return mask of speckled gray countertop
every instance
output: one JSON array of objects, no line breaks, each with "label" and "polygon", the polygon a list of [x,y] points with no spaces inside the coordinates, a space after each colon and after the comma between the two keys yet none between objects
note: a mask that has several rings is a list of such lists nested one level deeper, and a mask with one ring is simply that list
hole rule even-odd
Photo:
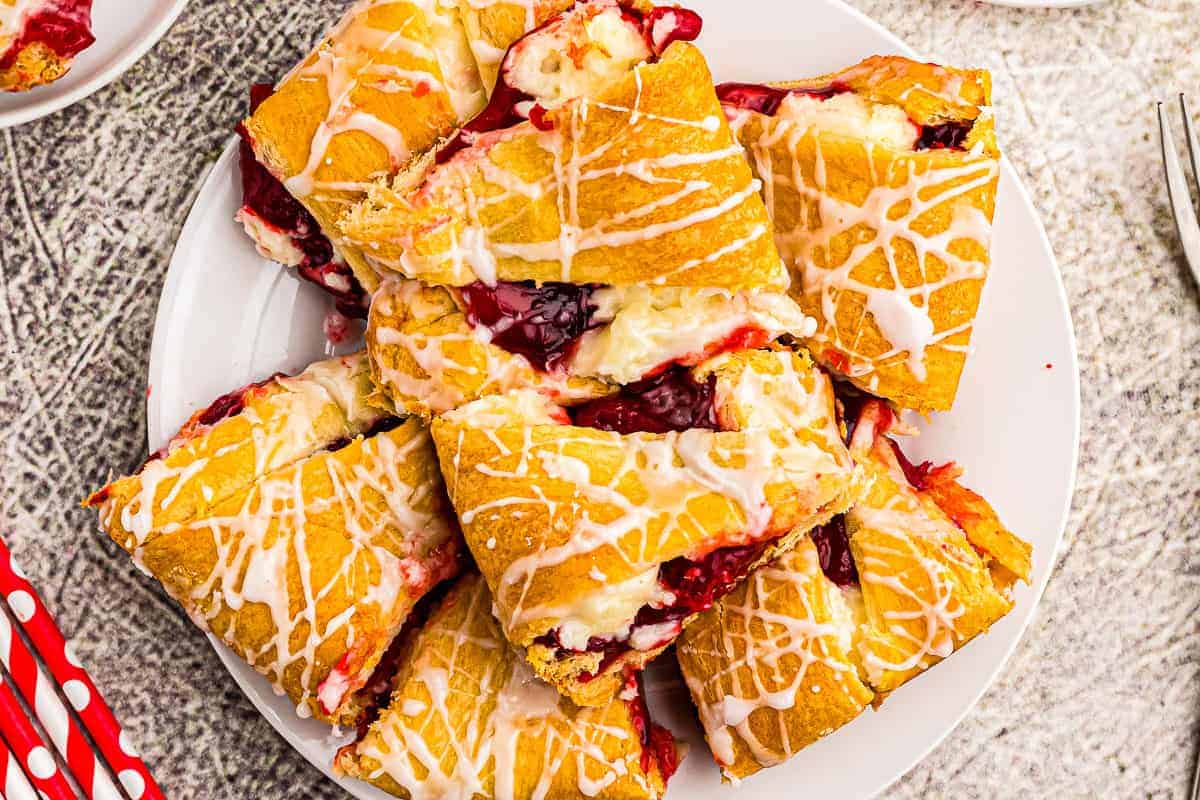
[{"label": "speckled gray countertop", "polygon": [[[930,756],[887,792],[890,797],[1183,797],[1200,741],[1200,297],[1185,270],[1163,189],[1151,100],[1183,88],[1200,99],[1200,4],[1195,0],[1122,0],[1074,11],[1019,11],[958,0],[852,0],[854,4],[935,60],[992,70],[1001,139],[1044,218],[1071,301],[1083,375],[1083,426],[1079,480],[1064,548],[1036,618],[1002,675],[975,710]],[[297,59],[344,4],[327,0],[194,0],[164,40],[120,80],[66,111],[0,135],[0,527],[172,798],[335,798],[343,795],[291,749],[252,708],[186,617],[105,538],[75,502],[114,471],[135,468],[145,456],[144,377],[157,301],[175,237],[187,214],[196,180],[215,158],[243,107],[247,84],[279,74]]]}]

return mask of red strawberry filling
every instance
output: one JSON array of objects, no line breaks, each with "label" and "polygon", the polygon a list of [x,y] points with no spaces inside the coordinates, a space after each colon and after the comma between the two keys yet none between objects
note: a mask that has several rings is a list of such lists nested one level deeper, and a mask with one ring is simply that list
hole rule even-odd
[{"label": "red strawberry filling", "polygon": [[[740,83],[731,82],[717,86],[717,93],[722,103],[728,107],[753,111],[769,116],[775,116],[783,102],[789,95],[803,95],[822,100],[826,100],[837,95],[854,91],[851,87],[840,82],[834,82],[825,87],[805,88],[782,88],[762,84]],[[921,125],[913,121],[920,132],[912,148],[916,151],[935,149],[948,149],[963,150],[965,141],[973,128],[973,120],[957,120],[942,123]]]},{"label": "red strawberry filling", "polygon": [[844,515],[838,515],[824,525],[814,529],[810,535],[817,549],[821,568],[827,578],[840,587],[845,588],[858,585],[859,581],[858,571],[851,555]]},{"label": "red strawberry filling", "polygon": [[13,66],[19,53],[27,46],[41,42],[61,58],[70,58],[89,46],[95,41],[91,29],[91,14],[92,0],[53,0],[25,18],[23,27],[10,43],[7,49],[0,57],[0,69],[7,69]]},{"label": "red strawberry filling", "polygon": [[492,287],[479,281],[460,289],[468,320],[472,325],[484,327],[491,331],[493,343],[509,352],[524,356],[536,368],[544,372],[556,370],[573,354],[583,333],[598,326],[592,318],[597,308],[590,301],[596,286],[561,283],[546,283],[541,286],[528,282],[500,282]]},{"label": "red strawberry filling", "polygon": [[[304,255],[296,268],[301,277],[317,285],[333,296],[338,311],[347,317],[366,318],[370,300],[349,267],[336,253],[329,239],[322,233],[316,220],[307,209],[286,190],[282,183],[255,158],[249,133],[240,123],[236,128],[241,139],[239,157],[242,180],[243,205],[241,215],[251,214],[264,224],[287,238]],[[271,85],[262,83],[251,86],[250,114],[275,91]]]},{"label": "red strawberry filling", "polygon": [[[511,59],[514,52],[523,41],[540,33],[572,11],[572,7],[527,33],[510,47],[501,63],[500,73],[488,105],[474,118],[459,129],[456,134],[442,145],[435,156],[436,163],[442,164],[450,160],[454,155],[471,146],[480,134],[512,127],[527,120],[540,130],[550,130],[553,126],[535,97],[513,85],[509,77]],[[622,16],[632,25],[639,29],[652,55],[650,62],[656,60],[674,41],[691,41],[699,36],[702,26],[700,15],[687,9],[661,7],[645,14],[622,2]]]},{"label": "red strawberry filling", "polygon": [[636,432],[663,433],[699,428],[713,430],[719,429],[714,399],[716,377],[711,377],[704,383],[696,382],[688,369],[675,366],[657,375],[623,387],[616,394],[590,401],[569,410],[575,425],[627,434]]}]

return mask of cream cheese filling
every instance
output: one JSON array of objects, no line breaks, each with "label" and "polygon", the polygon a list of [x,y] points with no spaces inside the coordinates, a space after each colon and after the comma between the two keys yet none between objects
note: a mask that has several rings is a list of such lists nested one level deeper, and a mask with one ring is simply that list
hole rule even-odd
[{"label": "cream cheese filling", "polygon": [[705,350],[719,345],[741,329],[754,328],[764,332],[768,341],[785,334],[806,338],[815,332],[816,322],[804,314],[794,300],[784,294],[769,292],[732,292],[725,290],[634,286],[603,288],[592,296],[598,308],[594,318],[608,323],[582,335],[568,370],[574,376],[599,378],[620,384],[627,384],[639,380],[655,369],[669,363],[696,363],[708,354]]},{"label": "cream cheese filling", "polygon": [[652,55],[639,27],[624,17],[619,6],[614,2],[582,5],[552,24],[523,38],[514,45],[504,66],[504,77],[509,85],[535,98],[542,107],[551,108],[570,99],[594,94]]},{"label": "cream cheese filling", "polygon": [[895,149],[912,150],[921,132],[900,106],[873,102],[851,92],[836,94],[824,99],[798,92],[789,95],[783,100],[776,114],[777,118],[789,121],[803,128],[816,127],[821,131],[856,139],[874,141]]}]

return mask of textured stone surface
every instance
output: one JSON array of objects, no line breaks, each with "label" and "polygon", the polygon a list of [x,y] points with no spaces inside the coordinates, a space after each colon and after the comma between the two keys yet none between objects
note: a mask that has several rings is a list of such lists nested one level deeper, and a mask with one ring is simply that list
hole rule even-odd
[{"label": "textured stone surface", "polygon": [[[854,0],[854,4],[934,59],[992,69],[1001,139],[1042,213],[1070,295],[1081,358],[1084,416],[1079,485],[1063,551],[1039,613],[1001,678],[953,734],[886,794],[896,797],[1184,796],[1200,733],[1200,299],[1182,261],[1162,186],[1152,100],[1182,88],[1200,99],[1200,21],[1195,0],[1125,0],[1074,11],[1017,11],[956,0]],[[225,143],[249,82],[281,74],[342,6],[327,0],[194,0],[168,36],[121,80],[66,111],[0,136],[0,526],[173,798],[341,797],[255,713],[184,616],[95,529],[94,518],[73,504],[111,472],[134,468],[144,456],[144,376],[156,303],[174,240],[189,208],[191,188]]]}]

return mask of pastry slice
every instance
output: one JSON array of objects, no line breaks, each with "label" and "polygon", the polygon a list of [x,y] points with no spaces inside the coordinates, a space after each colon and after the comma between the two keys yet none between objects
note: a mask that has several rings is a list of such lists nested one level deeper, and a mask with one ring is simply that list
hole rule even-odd
[{"label": "pastry slice", "polygon": [[607,396],[566,410],[531,390],[480,399],[434,419],[433,432],[448,489],[471,551],[496,598],[495,610],[510,642],[523,649],[535,672],[581,705],[605,704],[619,687],[627,670],[640,668],[670,645],[689,621],[734,587],[755,566],[786,550],[809,529],[846,509],[858,492],[857,476],[837,430],[829,381],[802,354],[776,349],[729,353],[690,369],[676,368]]},{"label": "pastry slice", "polygon": [[718,89],[728,116],[761,182],[780,252],[793,272],[792,290],[806,312],[818,320],[818,329],[806,342],[820,362],[869,392],[922,412],[948,410],[953,404],[990,260],[990,235],[1000,160],[990,109],[990,76],[985,71],[952,69],[889,56],[872,58],[840,72],[800,82],[775,85],[724,84]]},{"label": "pastry slice", "polygon": [[[478,111],[485,99],[457,10],[452,4],[396,0],[358,0],[317,48],[280,83],[275,92],[258,104],[243,129],[258,161],[311,213],[321,231],[333,232],[333,221],[343,208],[359,199],[370,182],[392,174]],[[314,233],[306,227],[291,230],[250,202],[238,215],[249,233],[268,254],[289,256],[282,263],[296,262],[300,253],[310,254],[304,240]],[[378,279],[355,250],[334,237],[333,245],[367,292],[374,289]]]},{"label": "pastry slice", "polygon": [[855,718],[869,703],[880,704],[886,694],[979,634],[1012,609],[1011,588],[1016,579],[1029,581],[1031,548],[1004,527],[987,501],[958,484],[956,466],[911,465],[886,432],[896,419],[883,402],[867,400],[853,425],[852,456],[865,469],[870,488],[848,512],[817,528],[793,550],[760,569],[682,633],[676,652],[712,751],[726,780],[736,781],[781,762]]},{"label": "pastry slice", "polygon": [[486,582],[476,574],[461,578],[432,612],[429,620],[400,650],[391,702],[353,744],[338,752],[335,770],[370,782],[397,797],[505,798],[509,800],[638,799],[660,798],[681,756],[670,732],[650,721],[637,676],[629,675],[620,694],[593,708],[579,708],[540,681],[507,643],[491,611],[492,601]]},{"label": "pastry slice", "polygon": [[520,389],[534,389],[565,405],[611,393],[676,366],[693,366],[722,352],[763,346],[785,335],[797,337],[813,333],[815,321],[805,316],[796,302],[784,293],[697,288],[514,283],[460,287],[427,286],[415,280],[389,279],[373,297],[366,338],[373,378],[379,389],[379,401],[422,416],[445,412],[480,397]]},{"label": "pastry slice", "polygon": [[883,402],[871,401],[862,409],[851,442],[851,455],[866,471],[871,487],[846,515],[845,528],[861,588],[867,624],[860,650],[867,683],[884,695],[947,656],[1009,612],[1013,606],[1012,587],[1016,580],[1030,580],[1031,546],[1004,528],[993,509],[980,497],[957,484],[958,469],[952,464],[936,468],[927,463],[916,467],[907,461],[896,442],[885,434],[896,418]]},{"label": "pastry slice", "polygon": [[359,694],[416,602],[436,584],[456,574],[460,567],[460,537],[448,508],[429,433],[418,419],[404,421],[394,420],[371,435],[339,443],[267,474],[193,519],[156,528],[129,552],[142,569],[157,578],[196,623],[221,639],[295,703],[299,713],[339,725],[354,724],[365,709]]},{"label": "pastry slice", "polygon": [[513,44],[506,55],[498,87],[486,110],[442,145],[398,175],[391,188],[379,187],[342,219],[339,226],[352,246],[361,250],[375,268],[434,285],[464,286],[510,282],[706,287],[731,290],[787,288],[788,276],[771,239],[769,220],[744,157],[725,121],[703,55],[685,40],[699,35],[699,17],[683,10],[619,5],[613,0],[582,1]]},{"label": "pastry slice", "polygon": [[68,72],[75,56],[94,42],[91,26],[92,0],[0,0],[0,91],[16,92],[28,90],[57,80]]},{"label": "pastry slice", "polygon": [[366,403],[372,386],[365,356],[361,353],[314,364],[295,377],[277,375],[220,397],[208,407],[195,413],[163,449],[153,454],[137,474],[120,478],[91,495],[85,504],[98,509],[103,529],[120,545],[131,552],[143,544],[152,531],[186,523],[211,511],[217,504],[242,491],[268,473],[367,432],[387,419],[384,412]]},{"label": "pastry slice", "polygon": [[[236,214],[236,220],[241,223],[261,256],[286,267],[294,267],[300,277],[318,286],[333,298],[337,311],[345,317],[360,319],[367,317],[370,302],[368,294],[339,250],[334,246],[310,211],[286,189],[284,185],[255,155],[250,136],[243,122],[236,127],[239,138],[239,161],[242,189],[242,206]],[[255,113],[259,106],[276,91],[270,84],[254,84],[250,91],[250,114]]]},{"label": "pastry slice", "polygon": [[700,718],[709,746],[726,780],[736,782],[764,768],[780,764],[805,747],[857,717],[873,700],[876,694],[863,682],[857,649],[862,608],[852,589],[842,589],[825,575],[814,539],[805,536],[792,550],[752,573],[749,578],[682,633],[677,646],[677,657]]}]

